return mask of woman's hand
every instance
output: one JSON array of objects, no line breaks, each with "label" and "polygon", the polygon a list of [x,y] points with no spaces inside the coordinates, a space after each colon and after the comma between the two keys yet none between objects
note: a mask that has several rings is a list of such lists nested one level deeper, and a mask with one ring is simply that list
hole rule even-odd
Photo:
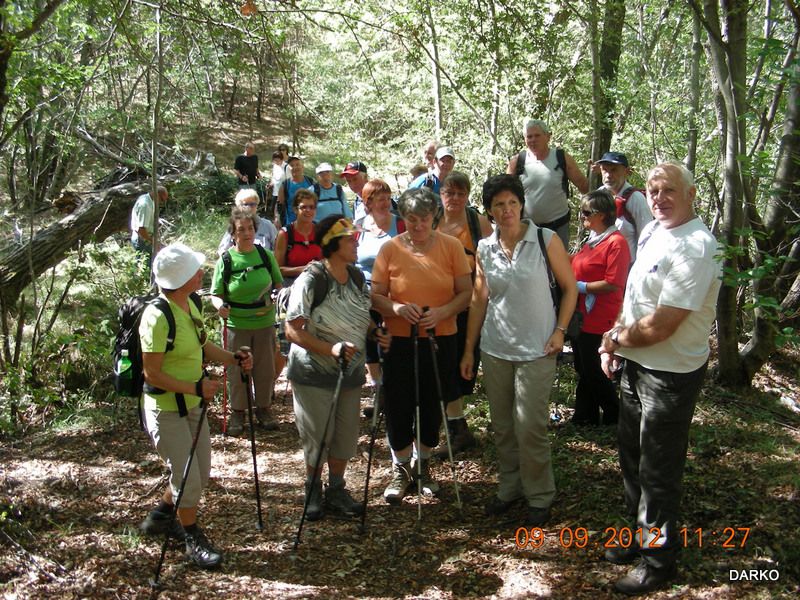
[{"label": "woman's hand", "polygon": [[386,329],[382,327],[377,327],[374,333],[376,340],[380,348],[384,353],[388,353],[391,345],[391,336]]},{"label": "woman's hand", "polygon": [[555,329],[548,340],[544,348],[545,353],[549,356],[553,356],[562,351],[564,343],[564,333],[559,329]]},{"label": "woman's hand", "polygon": [[228,318],[230,314],[230,308],[228,304],[227,303],[223,303],[218,309],[218,313],[222,319],[228,319]]},{"label": "woman's hand", "polygon": [[394,311],[396,315],[403,318],[412,324],[418,324],[423,314],[423,309],[419,306],[413,303],[409,303],[407,304],[396,304]]},{"label": "woman's hand", "polygon": [[472,351],[465,352],[461,359],[459,369],[460,367],[460,373],[462,378],[466,380],[471,380],[474,375],[474,356]]},{"label": "woman's hand", "polygon": [[438,323],[449,317],[445,308],[443,307],[426,307],[427,309],[423,314],[419,323],[424,330],[435,329]]},{"label": "woman's hand", "polygon": [[202,399],[211,401],[218,391],[221,386],[221,382],[216,379],[212,379],[208,377],[203,377],[201,381],[202,395]]},{"label": "woman's hand", "polygon": [[233,355],[233,364],[237,364],[244,373],[250,373],[253,366],[253,358],[252,353],[249,347],[243,346]]},{"label": "woman's hand", "polygon": [[358,351],[355,345],[350,342],[338,342],[331,347],[331,355],[338,359],[342,357],[342,351],[344,351],[344,359],[347,364],[354,358]]}]

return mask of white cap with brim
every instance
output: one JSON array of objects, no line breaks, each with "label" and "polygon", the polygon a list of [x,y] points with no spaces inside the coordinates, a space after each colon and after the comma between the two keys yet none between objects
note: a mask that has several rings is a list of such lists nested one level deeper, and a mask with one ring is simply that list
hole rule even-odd
[{"label": "white cap with brim", "polygon": [[455,156],[452,150],[448,147],[442,147],[437,150],[435,157],[438,161],[446,156],[451,156],[455,161]]},{"label": "white cap with brim", "polygon": [[161,289],[175,290],[183,286],[194,276],[204,263],[206,258],[204,254],[193,250],[184,244],[180,243],[174,243],[163,248],[156,256],[153,263],[153,270],[155,277],[155,281]]},{"label": "white cap with brim", "polygon": [[316,174],[319,174],[325,172],[332,172],[333,168],[331,164],[326,162],[324,162],[319,164],[316,168]]}]

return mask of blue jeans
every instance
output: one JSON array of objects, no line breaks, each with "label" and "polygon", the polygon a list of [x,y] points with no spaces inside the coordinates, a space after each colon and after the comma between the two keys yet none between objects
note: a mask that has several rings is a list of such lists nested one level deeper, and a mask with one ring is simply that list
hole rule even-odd
[{"label": "blue jeans", "polygon": [[622,393],[618,429],[620,464],[624,481],[626,505],[631,515],[636,515],[636,527],[642,529],[641,552],[643,559],[656,568],[665,568],[675,563],[680,546],[677,527],[682,493],[682,479],[688,444],[688,434],[697,398],[703,383],[707,365],[688,373],[678,373],[650,370],[628,359],[625,366],[621,383]]}]

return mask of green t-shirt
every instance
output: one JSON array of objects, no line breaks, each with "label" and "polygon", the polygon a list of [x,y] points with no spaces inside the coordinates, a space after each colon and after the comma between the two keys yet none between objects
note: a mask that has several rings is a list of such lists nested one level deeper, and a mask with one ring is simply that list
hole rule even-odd
[{"label": "green t-shirt", "polygon": [[[154,306],[148,306],[143,312],[139,328],[139,333],[142,352],[164,352],[162,371],[178,380],[196,382],[202,375],[202,358],[203,354],[198,331],[192,317],[199,321],[201,316],[191,299],[189,303],[191,316],[173,302],[169,301],[170,308],[175,319],[176,333],[173,350],[166,352],[168,328],[167,320],[163,312]],[[177,412],[178,410],[174,392],[168,392],[158,395],[144,394],[143,406],[147,409],[156,409]],[[184,394],[187,410],[200,404],[200,397],[192,394]]]},{"label": "green t-shirt", "polygon": [[260,307],[248,308],[231,307],[227,326],[236,329],[251,330],[272,327],[275,322],[275,308],[270,298],[270,292],[273,285],[282,284],[282,279],[279,267],[272,251],[266,250],[271,268],[266,269],[257,248],[253,247],[252,251],[242,254],[233,247],[228,250],[231,257],[231,276],[228,286],[228,295],[225,297],[222,277],[224,265],[221,257],[215,267],[211,289],[211,293],[228,302],[245,304],[260,303]]}]

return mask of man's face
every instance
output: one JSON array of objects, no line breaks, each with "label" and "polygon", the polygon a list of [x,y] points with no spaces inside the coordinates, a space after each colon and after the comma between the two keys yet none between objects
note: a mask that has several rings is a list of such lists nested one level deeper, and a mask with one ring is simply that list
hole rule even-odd
[{"label": "man's face", "polygon": [[322,187],[327,189],[331,187],[333,175],[331,171],[324,171],[317,174],[318,175],[318,179]]},{"label": "man's face", "polygon": [[670,165],[666,165],[656,170],[647,183],[647,200],[654,218],[667,228],[673,228],[684,224],[694,216],[693,204],[696,193],[696,188],[687,186],[678,168]]},{"label": "man's face", "polygon": [[450,156],[444,156],[436,161],[438,167],[439,173],[439,180],[443,180],[453,170],[455,163],[455,159]]},{"label": "man's face", "polygon": [[302,160],[298,159],[291,160],[290,166],[292,177],[295,181],[299,181],[303,176],[304,164]]},{"label": "man's face", "polygon": [[362,172],[358,172],[357,174],[353,175],[344,175],[344,178],[348,185],[355,193],[360,195],[367,181],[366,174]]},{"label": "man's face", "polygon": [[423,150],[423,154],[424,162],[429,165],[434,163],[435,159],[435,155],[437,148],[435,144],[428,144]]},{"label": "man's face", "polygon": [[627,177],[630,173],[631,169],[620,164],[605,162],[601,162],[599,165],[601,170],[603,183],[605,187],[613,193],[617,193],[625,183]]},{"label": "man's face", "polygon": [[545,151],[549,146],[551,134],[543,132],[542,128],[536,127],[531,127],[526,130],[525,137],[526,146],[533,152]]}]

